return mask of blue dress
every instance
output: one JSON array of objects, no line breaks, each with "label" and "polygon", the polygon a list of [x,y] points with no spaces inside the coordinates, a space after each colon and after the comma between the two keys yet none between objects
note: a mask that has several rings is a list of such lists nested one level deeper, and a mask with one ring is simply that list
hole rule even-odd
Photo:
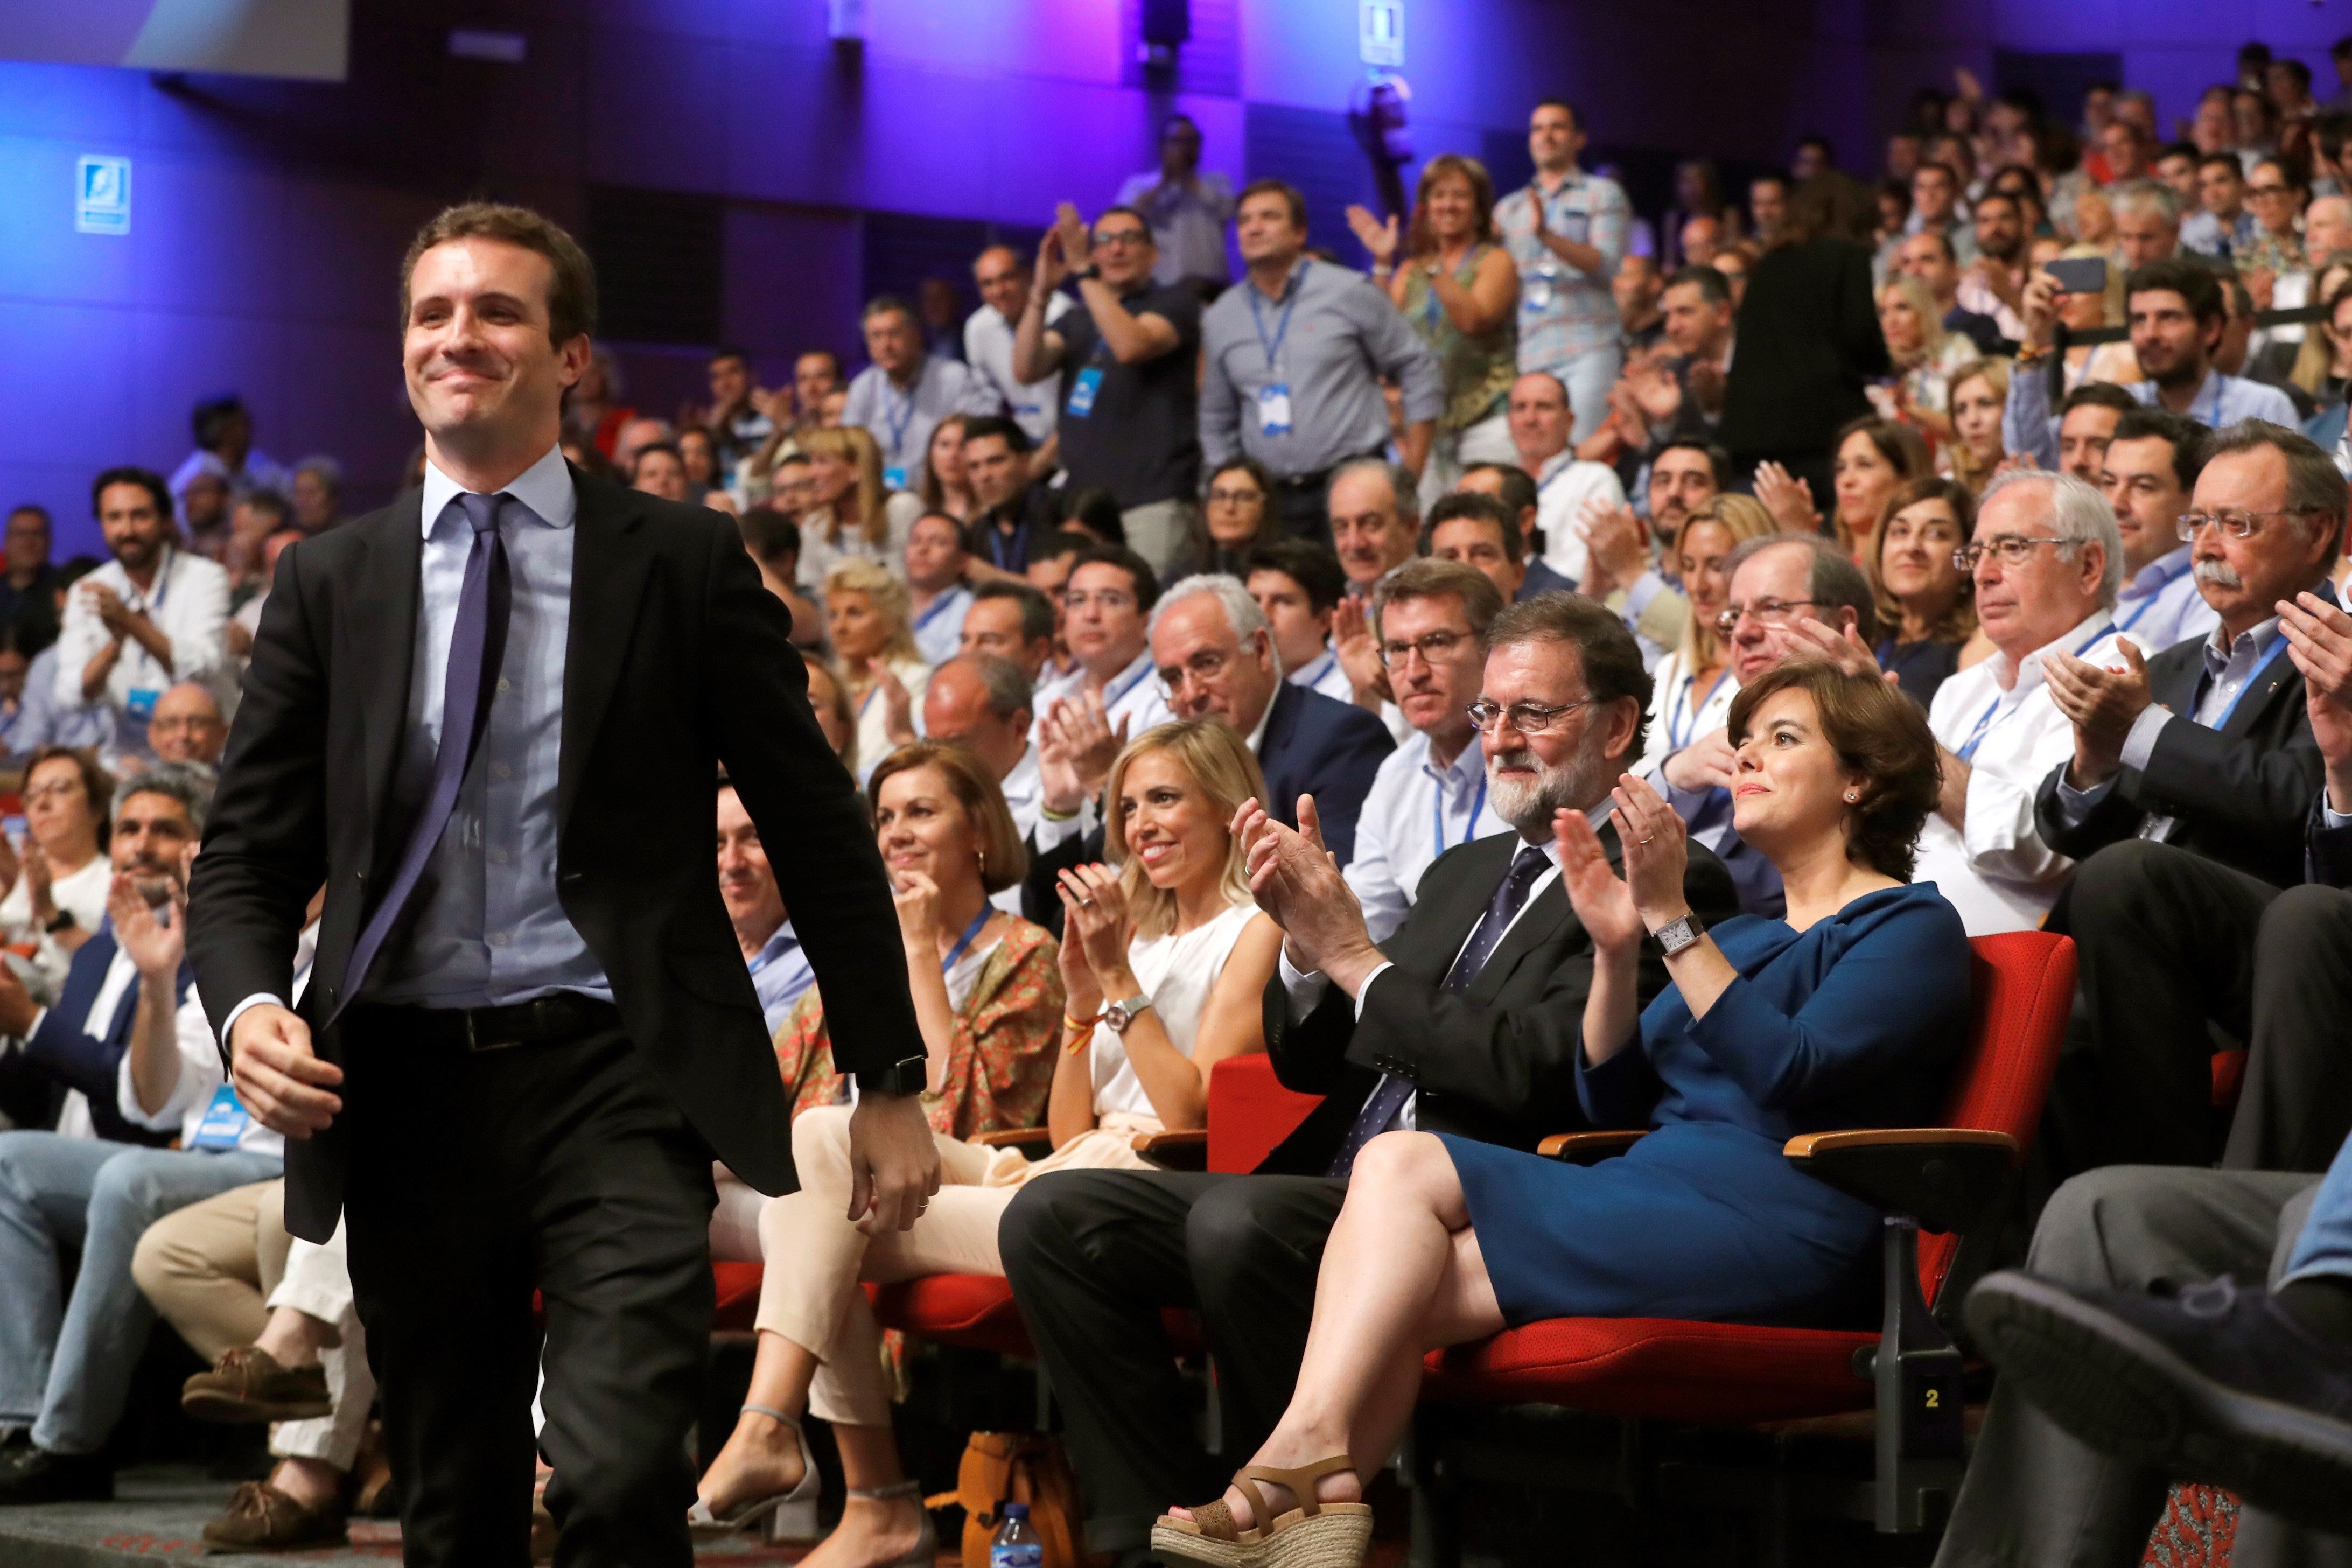
[{"label": "blue dress", "polygon": [[1876,1287],[1882,1216],[1873,1207],[1795,1170],[1780,1152],[1797,1134],[1860,1127],[1930,1125],[1949,1095],[1969,1019],[1970,957],[1961,919],[1931,883],[1867,893],[1801,934],[1783,921],[1740,915],[1710,933],[1739,976],[1700,1020],[1670,985],[1642,1014],[1638,1043],[1595,1068],[1578,1052],[1579,1096],[1594,1126],[1652,1128],[1626,1155],[1586,1168],[1503,1147],[1440,1133],[1457,1169],[1497,1300],[1508,1324],[1571,1316],[1659,1317],[1824,1327],[1867,1320]]}]

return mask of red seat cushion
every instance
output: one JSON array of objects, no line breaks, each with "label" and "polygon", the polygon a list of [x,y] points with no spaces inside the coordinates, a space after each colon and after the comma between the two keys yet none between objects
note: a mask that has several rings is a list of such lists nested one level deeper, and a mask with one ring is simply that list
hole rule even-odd
[{"label": "red seat cushion", "polygon": [[1208,1098],[1206,1169],[1219,1173],[1252,1173],[1321,1102],[1321,1097],[1285,1089],[1276,1077],[1270,1058],[1261,1053],[1223,1059],[1213,1068]]},{"label": "red seat cushion", "polygon": [[[937,1275],[891,1284],[865,1286],[879,1322],[885,1327],[941,1343],[987,1351],[1032,1361],[1037,1357],[1007,1281],[996,1276]],[[1178,1353],[1195,1352],[1202,1345],[1195,1317],[1189,1311],[1171,1308],[1162,1311],[1163,1327]]]},{"label": "red seat cushion", "polygon": [[717,1298],[712,1327],[714,1331],[749,1331],[753,1329],[762,1279],[762,1267],[758,1263],[714,1262],[712,1267]]},{"label": "red seat cushion", "polygon": [[1713,1423],[1740,1423],[1830,1414],[1870,1406],[1874,1388],[1851,1370],[1855,1349],[1878,1342],[1876,1333],[1746,1326],[1658,1319],[1559,1319],[1504,1331],[1488,1341],[1430,1354],[1426,1394],[1434,1398],[1486,1404],[1544,1403],[1602,1415]]},{"label": "red seat cushion", "polygon": [[2215,1110],[2227,1111],[2234,1109],[2240,1097],[2247,1068],[2248,1053],[2242,1049],[2215,1053],[2211,1059],[2211,1104]]}]

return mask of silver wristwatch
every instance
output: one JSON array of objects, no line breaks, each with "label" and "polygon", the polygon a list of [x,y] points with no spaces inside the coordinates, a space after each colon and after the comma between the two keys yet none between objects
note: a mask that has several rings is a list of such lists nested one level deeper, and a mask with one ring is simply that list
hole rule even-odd
[{"label": "silver wristwatch", "polygon": [[1146,993],[1139,994],[1111,1005],[1104,1012],[1103,1020],[1115,1035],[1123,1036],[1138,1015],[1151,1005],[1151,998]]},{"label": "silver wristwatch", "polygon": [[1661,944],[1665,956],[1670,958],[1697,944],[1705,934],[1705,927],[1696,915],[1687,914],[1663,924],[1654,934]]}]

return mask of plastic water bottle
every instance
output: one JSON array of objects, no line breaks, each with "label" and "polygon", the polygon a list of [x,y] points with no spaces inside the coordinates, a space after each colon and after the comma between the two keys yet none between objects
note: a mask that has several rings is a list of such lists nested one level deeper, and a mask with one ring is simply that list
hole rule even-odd
[{"label": "plastic water bottle", "polygon": [[1001,1510],[1001,1521],[992,1538],[989,1550],[989,1568],[1043,1568],[1044,1556],[1042,1542],[1029,1522],[1029,1505],[1016,1501],[1004,1503]]}]

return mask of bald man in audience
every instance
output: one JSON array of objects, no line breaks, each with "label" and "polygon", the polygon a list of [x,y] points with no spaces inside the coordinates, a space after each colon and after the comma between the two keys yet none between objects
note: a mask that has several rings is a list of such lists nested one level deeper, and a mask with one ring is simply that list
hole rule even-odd
[{"label": "bald man in audience", "polygon": [[196,763],[211,769],[217,764],[227,737],[227,726],[217,701],[208,689],[195,682],[183,682],[167,689],[156,701],[147,727],[148,744],[158,760],[167,763]]}]

